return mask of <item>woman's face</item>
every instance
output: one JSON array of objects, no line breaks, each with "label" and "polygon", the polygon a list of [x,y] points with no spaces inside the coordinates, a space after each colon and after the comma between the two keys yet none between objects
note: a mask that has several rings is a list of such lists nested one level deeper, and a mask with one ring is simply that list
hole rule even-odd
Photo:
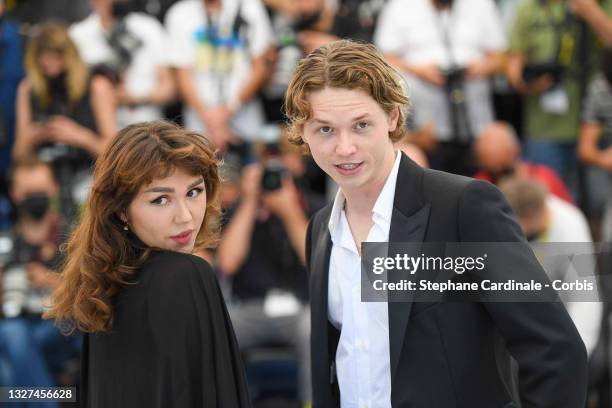
[{"label": "woman's face", "polygon": [[194,247],[195,239],[202,225],[206,211],[207,199],[203,176],[190,174],[181,169],[175,169],[167,178],[154,180],[149,184],[142,187],[127,209],[127,220],[130,230],[142,241],[149,246],[180,252],[191,253]]},{"label": "woman's face", "polygon": [[66,64],[65,63],[65,59],[62,53],[55,51],[43,51],[39,57],[39,63],[42,71],[45,77],[52,79],[57,77],[65,71]]}]

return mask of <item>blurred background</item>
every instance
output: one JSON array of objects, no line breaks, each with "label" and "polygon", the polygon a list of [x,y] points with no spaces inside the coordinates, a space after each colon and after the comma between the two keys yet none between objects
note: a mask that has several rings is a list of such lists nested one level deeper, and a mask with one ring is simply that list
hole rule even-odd
[{"label": "blurred background", "polygon": [[[281,103],[297,61],[317,47],[343,37],[374,43],[406,80],[412,101],[406,136],[396,146],[420,165],[485,180],[500,185],[530,242],[612,242],[612,0],[0,0],[0,386],[79,386],[80,335],[62,336],[52,322],[41,319],[46,299],[55,286],[62,259],[61,248],[87,197],[94,159],[118,130],[134,122],[164,118],[206,133],[215,143],[222,158],[224,230],[216,250],[199,253],[216,267],[245,363],[252,397],[258,407],[310,406],[309,312],[303,241],[309,216],[334,198],[337,188],[308,157],[287,141]],[[589,408],[611,408],[610,308],[608,303],[566,304],[590,353]],[[599,273],[612,273],[612,259],[592,256]],[[52,403],[29,406],[54,408],[60,405]]]}]

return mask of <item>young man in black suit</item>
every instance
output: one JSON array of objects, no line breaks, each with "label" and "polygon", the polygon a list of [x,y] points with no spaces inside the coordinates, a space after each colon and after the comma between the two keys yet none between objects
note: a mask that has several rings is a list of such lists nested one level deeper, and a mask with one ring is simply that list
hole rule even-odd
[{"label": "young man in black suit", "polygon": [[[334,202],[317,213],[308,226],[306,258],[309,266],[312,333],[313,404],[318,407],[502,408],[554,407],[583,408],[586,397],[586,353],[583,343],[562,304],[543,300],[539,302],[363,302],[360,296],[361,243],[368,242],[526,242],[507,203],[492,184],[446,173],[423,169],[395,149],[393,143],[402,136],[409,99],[400,76],[389,66],[373,46],[342,40],[317,49],[299,63],[288,89],[285,104],[293,142],[307,147],[318,165],[341,187]],[[547,279],[531,251],[508,251],[508,261],[485,269],[485,277],[500,280],[506,276],[525,281]]]}]

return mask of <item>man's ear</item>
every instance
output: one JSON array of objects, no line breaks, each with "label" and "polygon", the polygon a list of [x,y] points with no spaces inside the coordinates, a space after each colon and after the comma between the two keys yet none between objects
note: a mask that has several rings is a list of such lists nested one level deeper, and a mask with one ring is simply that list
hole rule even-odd
[{"label": "man's ear", "polygon": [[395,107],[389,114],[389,130],[390,132],[394,131],[397,127],[397,125],[399,118],[400,113],[399,111],[399,107]]}]

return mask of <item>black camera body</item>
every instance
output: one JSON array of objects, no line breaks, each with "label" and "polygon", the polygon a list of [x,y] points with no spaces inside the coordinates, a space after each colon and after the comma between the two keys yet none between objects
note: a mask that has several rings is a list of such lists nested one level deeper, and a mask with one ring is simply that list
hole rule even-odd
[{"label": "black camera body", "polygon": [[274,191],[280,189],[282,186],[282,181],[284,177],[288,174],[287,170],[279,159],[273,158],[268,160],[265,166],[262,178],[262,189],[265,191]]},{"label": "black camera body", "polygon": [[559,64],[555,62],[547,62],[543,63],[539,63],[527,64],[524,68],[522,73],[523,81],[528,84],[533,82],[544,75],[548,74],[552,77],[554,84],[558,84],[561,80],[564,73],[564,67]]}]

